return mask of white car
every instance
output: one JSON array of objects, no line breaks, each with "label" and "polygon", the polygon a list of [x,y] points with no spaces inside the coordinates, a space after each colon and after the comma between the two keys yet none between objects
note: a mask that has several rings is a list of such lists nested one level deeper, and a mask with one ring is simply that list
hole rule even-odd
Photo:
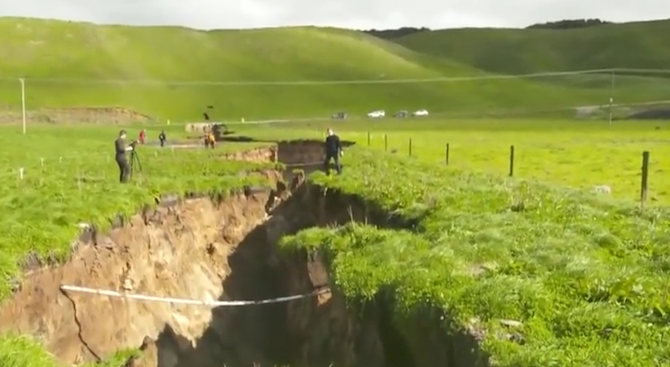
[{"label": "white car", "polygon": [[385,117],[385,111],[381,110],[376,110],[378,111],[373,111],[367,114],[367,117],[370,118],[380,118]]},{"label": "white car", "polygon": [[413,113],[413,116],[419,117],[420,116],[428,116],[429,114],[427,110],[423,109],[419,110],[418,110]]}]

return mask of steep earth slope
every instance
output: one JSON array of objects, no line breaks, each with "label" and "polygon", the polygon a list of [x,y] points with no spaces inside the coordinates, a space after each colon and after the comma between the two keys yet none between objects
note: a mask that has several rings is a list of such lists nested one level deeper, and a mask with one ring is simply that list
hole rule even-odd
[{"label": "steep earth slope", "polygon": [[381,82],[392,79],[432,79],[484,74],[475,68],[409,49],[359,32],[315,27],[243,30],[200,31],[176,27],[145,27],[101,26],[83,23],[14,18],[1,18],[0,24],[0,94],[5,117],[3,121],[20,120],[21,96],[19,77],[26,77],[26,107],[31,121],[61,122],[80,121],[138,121],[150,119],[199,120],[206,110],[212,119],[243,118],[249,119],[287,117],[327,117],[338,111],[361,113],[376,109],[394,110],[427,108],[434,111],[476,111],[495,108],[537,108],[594,103],[603,99],[598,93],[571,88],[536,85],[528,81],[510,80],[386,84],[357,84],[317,83],[321,81],[336,82],[362,80]]}]

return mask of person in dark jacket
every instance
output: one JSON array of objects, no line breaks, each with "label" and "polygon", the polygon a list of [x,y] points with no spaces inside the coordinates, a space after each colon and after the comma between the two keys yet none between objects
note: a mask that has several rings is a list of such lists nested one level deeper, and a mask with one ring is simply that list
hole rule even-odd
[{"label": "person in dark jacket", "polygon": [[324,168],[328,174],[330,172],[329,167],[331,159],[334,164],[337,174],[341,174],[342,168],[339,159],[344,153],[342,148],[341,141],[338,135],[335,134],[332,129],[329,128],[327,131],[327,136],[325,140],[325,155]]},{"label": "person in dark jacket", "polygon": [[164,147],[166,140],[166,135],[164,130],[163,129],[159,135],[160,146],[163,147]]},{"label": "person in dark jacket", "polygon": [[119,179],[121,183],[128,182],[130,174],[131,168],[128,161],[126,154],[127,151],[132,151],[134,147],[130,146],[126,146],[125,140],[127,135],[125,130],[121,130],[118,137],[115,141],[115,160],[119,168],[120,174]]}]

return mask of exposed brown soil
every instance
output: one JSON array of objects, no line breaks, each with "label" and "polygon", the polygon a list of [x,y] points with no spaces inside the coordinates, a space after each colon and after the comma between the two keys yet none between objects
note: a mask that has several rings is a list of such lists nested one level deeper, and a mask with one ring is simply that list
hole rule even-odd
[{"label": "exposed brown soil", "polygon": [[[140,123],[153,121],[152,117],[121,107],[69,107],[65,108],[46,108],[34,110],[27,110],[26,115],[28,122],[33,123],[74,124],[81,123],[108,124],[112,123],[117,124]],[[21,123],[23,118],[20,110],[12,109],[0,109],[0,123]]]},{"label": "exposed brown soil", "polygon": [[277,158],[277,154],[278,146],[266,146],[264,147],[259,147],[246,150],[231,152],[233,153],[221,153],[221,159],[244,161],[261,163],[264,162],[278,162]]},{"label": "exposed brown soil", "polygon": [[[294,140],[292,141],[277,141],[272,143],[268,142],[268,145],[250,149],[242,149],[231,152],[224,152],[219,155],[222,159],[253,162],[257,163],[278,162],[283,163],[287,168],[284,174],[284,181],[290,181],[295,174],[293,170],[298,170],[307,175],[315,171],[323,168],[324,153],[323,146],[323,142],[315,140]],[[184,147],[204,149],[202,145],[187,145],[179,144]],[[218,144],[234,145],[239,143],[231,142],[224,142]],[[343,145],[350,146],[354,144],[353,142],[344,142]]]},{"label": "exposed brown soil", "polygon": [[[267,145],[249,149],[243,149],[244,145],[237,142],[227,141],[218,143],[218,145],[233,146],[240,146],[238,150],[222,152],[219,156],[223,159],[256,162],[280,162],[289,167],[306,167],[317,166],[321,167],[324,157],[323,142],[315,140],[293,140],[291,141],[265,141]],[[166,147],[168,148],[199,149],[205,149],[204,144],[199,140],[179,140],[170,142]],[[353,145],[353,142],[345,142],[345,145]],[[214,151],[220,149],[220,147],[215,147]]]},{"label": "exposed brown soil", "polygon": [[[296,252],[291,254],[279,252],[276,245],[282,236],[313,226],[339,226],[352,220],[390,227],[409,227],[413,225],[383,212],[360,199],[330,191],[328,196],[318,187],[303,183],[304,175],[298,174],[290,185],[278,184],[275,189],[249,188],[225,198],[199,197],[180,199],[165,197],[157,208],[149,208],[116,226],[109,234],[86,231],[74,246],[74,252],[67,264],[30,271],[12,299],[0,308],[0,332],[13,331],[37,336],[51,353],[66,364],[95,360],[122,348],[143,347],[142,357],[126,362],[127,367],[155,367],[348,366],[384,367],[485,366],[471,337],[450,337],[438,326],[441,313],[427,312],[391,321],[393,292],[382,292],[376,301],[363,304],[346,300],[335,287],[327,294],[291,302],[251,306],[210,308],[112,298],[87,294],[61,292],[58,287],[63,284],[202,300],[258,300],[305,293],[331,285],[326,259],[319,253]],[[271,179],[278,178],[281,172],[262,172]]]}]

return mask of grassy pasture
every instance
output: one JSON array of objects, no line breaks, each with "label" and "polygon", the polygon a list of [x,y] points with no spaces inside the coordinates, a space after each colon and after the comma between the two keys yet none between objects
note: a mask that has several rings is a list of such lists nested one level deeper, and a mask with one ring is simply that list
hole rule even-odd
[{"label": "grassy pasture", "polygon": [[[330,263],[335,282],[345,295],[354,299],[372,299],[379,291],[386,290],[396,304],[396,323],[400,330],[413,322],[412,317],[418,314],[426,318],[426,310],[432,308],[445,312],[456,321],[456,328],[473,330],[485,337],[481,347],[492,356],[499,366],[533,367],[538,366],[588,367],[605,366],[665,366],[670,364],[667,340],[670,336],[667,315],[670,310],[668,252],[669,214],[667,207],[652,209],[642,215],[632,206],[597,197],[593,194],[526,181],[509,179],[426,163],[362,148],[353,148],[347,173],[341,176],[311,175],[310,180],[331,190],[362,196],[403,218],[418,221],[418,226],[412,231],[388,230],[358,224],[336,229],[309,229],[283,240],[286,248],[320,249]],[[504,320],[519,321],[521,326],[505,326]],[[432,322],[447,325],[438,315]]]},{"label": "grassy pasture", "polygon": [[510,146],[515,146],[515,159],[514,176],[583,189],[589,189],[597,185],[610,185],[614,197],[630,201],[639,200],[642,151],[651,151],[649,194],[651,204],[670,204],[670,125],[664,122],[633,121],[619,122],[609,125],[605,122],[578,122],[567,120],[495,120],[491,119],[443,121],[432,119],[420,119],[335,122],[283,123],[260,125],[234,125],[234,130],[243,135],[290,138],[298,135],[322,138],[326,127],[333,127],[343,138],[367,145],[369,132],[371,148],[385,150],[385,135],[388,151],[395,150],[397,155],[409,156],[410,138],[412,142],[412,156],[424,162],[439,165],[446,165],[446,144],[449,143],[449,166],[458,168],[504,176],[509,174]]},{"label": "grassy pasture", "polygon": [[[566,357],[551,342],[578,352],[580,362],[594,351],[579,345],[574,333],[558,337],[557,328],[582,328],[587,321],[583,316],[586,312],[598,312],[595,323],[612,322],[616,331],[622,333],[620,325],[639,320],[609,303],[590,305],[556,295],[561,290],[570,289],[570,295],[593,292],[597,284],[608,292],[624,292],[639,275],[647,298],[633,300],[632,309],[651,312],[655,307],[664,312],[663,288],[648,290],[666,274],[653,272],[665,264],[665,253],[655,246],[664,227],[660,225],[638,242],[632,235],[633,210],[623,201],[594,198],[593,194],[573,194],[559,185],[589,187],[595,184],[611,184],[615,197],[633,200],[637,195],[639,157],[642,150],[652,150],[651,196],[666,204],[662,167],[666,124],[621,122],[609,127],[601,123],[531,120],[474,120],[448,121],[432,119],[258,124],[238,124],[229,126],[240,135],[271,139],[322,138],[326,127],[333,126],[343,139],[356,140],[360,146],[349,150],[344,159],[346,170],[343,178],[331,179],[317,175],[313,179],[321,184],[357,193],[416,214],[424,211],[426,203],[457,203],[455,210],[471,210],[470,214],[443,211],[442,207],[428,208],[436,214],[422,222],[427,233],[398,235],[364,227],[347,228],[334,232],[310,231],[305,234],[326,246],[346,246],[331,249],[336,260],[340,250],[351,248],[357,260],[345,256],[339,263],[351,261],[350,272],[359,272],[380,259],[370,254],[388,245],[388,250],[378,252],[390,266],[380,268],[389,275],[415,257],[426,269],[446,266],[452,260],[464,267],[481,262],[496,262],[502,271],[482,284],[464,280],[444,297],[456,297],[457,292],[473,291],[494,304],[490,312],[472,296],[462,304],[464,315],[481,313],[482,322],[491,328],[498,316],[525,318],[528,308],[515,308],[538,291],[531,307],[538,307],[538,317],[532,318],[529,338],[535,345],[519,352],[504,343],[491,342],[491,349],[505,361],[538,361],[540,348],[550,348],[549,358],[559,361]],[[18,126],[1,126],[0,143],[7,148],[0,155],[3,166],[0,229],[5,234],[0,242],[0,299],[9,296],[11,280],[20,275],[20,262],[29,253],[56,260],[64,258],[81,222],[95,223],[104,228],[116,213],[132,213],[164,192],[212,191],[225,190],[261,179],[237,176],[237,172],[261,166],[217,160],[213,154],[262,144],[221,144],[216,151],[163,149],[147,146],[140,152],[144,170],[130,186],[116,183],[117,167],[111,159],[111,143],[120,127],[29,125],[28,135],[22,136]],[[34,343],[18,336],[5,336],[0,339],[0,356],[12,356],[17,362],[34,353]],[[518,224],[508,228],[504,217],[497,218],[492,211],[509,202],[523,200],[538,210],[524,219],[507,218]],[[353,279],[353,274],[335,267],[339,283],[350,295],[370,295],[385,279],[373,277],[363,290]],[[551,182],[552,187],[506,179],[509,143],[517,145],[517,177]],[[582,256],[599,267],[556,270],[576,260],[556,254],[567,246],[576,246],[574,256]],[[150,139],[165,127],[171,140],[186,137],[183,125],[146,125]],[[635,326],[635,332],[648,338],[641,361],[658,348],[658,329],[644,331]],[[576,272],[581,276],[565,287],[537,291],[547,282],[553,286]],[[575,221],[596,215],[584,228],[559,221],[581,212]],[[436,230],[447,220],[457,224],[457,233],[439,234]],[[558,314],[549,313],[545,305],[554,302],[572,302]],[[400,272],[396,280],[424,282],[434,275],[420,273],[413,281]],[[503,287],[510,288],[504,299],[512,303],[503,306],[493,295]],[[396,239],[419,245],[409,256],[394,252],[408,249]],[[451,160],[449,168],[443,162],[445,141],[451,144]],[[406,306],[413,307],[411,301],[418,291],[408,282]],[[556,275],[533,278],[540,269],[555,269]],[[413,158],[406,158],[408,138],[413,138]],[[389,149],[397,148],[397,154],[382,153],[386,133]],[[613,341],[597,347],[609,351],[620,345]],[[478,251],[466,248],[475,232]],[[568,244],[559,241],[561,234],[574,232]],[[439,247],[430,249],[426,243],[442,237]],[[522,254],[510,253],[514,243],[521,243]],[[46,367],[47,356],[30,360]],[[554,203],[551,209],[537,209],[540,203]],[[625,359],[630,348],[613,355]],[[647,232],[646,221],[633,229]],[[605,278],[611,266],[622,268]],[[18,168],[24,168],[24,180],[18,179]],[[606,222],[608,213],[617,213],[612,222]],[[371,243],[369,248],[362,247],[360,237]],[[127,127],[132,138],[139,127]],[[371,138],[370,150],[365,147],[369,130]],[[607,232],[611,226],[625,232]],[[589,333],[583,340],[595,343]],[[651,209],[650,217],[663,209]],[[546,251],[548,258],[536,261]],[[435,199],[425,199],[432,191]],[[651,251],[648,256],[635,251]],[[614,164],[618,156],[624,163]],[[443,290],[433,285],[428,290]]]}]

